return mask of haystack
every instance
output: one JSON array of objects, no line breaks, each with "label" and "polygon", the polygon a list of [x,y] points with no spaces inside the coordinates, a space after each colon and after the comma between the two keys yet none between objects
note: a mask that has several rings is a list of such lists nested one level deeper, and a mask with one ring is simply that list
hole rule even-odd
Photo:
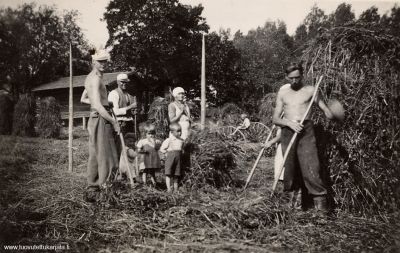
[{"label": "haystack", "polygon": [[34,127],[35,122],[36,106],[35,99],[31,96],[27,94],[22,94],[16,105],[14,110],[13,121],[13,134],[20,136],[34,136],[35,132]]},{"label": "haystack", "polygon": [[[160,97],[156,97],[152,103],[151,103],[148,114],[148,122],[146,123],[152,123],[155,125],[156,129],[156,137],[164,139],[168,137],[169,130],[169,126],[168,107],[170,100],[165,98]],[[141,133],[142,137],[144,129],[139,129]]]},{"label": "haystack", "polygon": [[37,129],[38,135],[44,138],[59,138],[62,124],[61,120],[60,107],[58,103],[54,97],[46,97],[40,101],[39,110],[38,109]]},{"label": "haystack", "polygon": [[0,93],[0,134],[2,135],[6,135],[11,134],[12,130],[12,123],[13,115],[14,103],[11,96],[8,94],[4,93]]},{"label": "haystack", "polygon": [[400,39],[386,34],[382,31],[352,26],[354,27],[340,27],[334,28],[323,34],[305,51],[303,57],[305,61],[308,78],[314,81],[319,75],[325,75],[321,87],[325,99],[336,98],[343,102],[347,112],[346,120],[341,124],[327,121],[321,114],[314,115],[316,120],[325,130],[319,133],[319,140],[324,140],[319,144],[327,148],[322,153],[324,166],[330,171],[335,201],[338,206],[342,208],[356,211],[362,214],[371,212],[376,213],[397,210],[400,206],[400,196],[395,195],[399,188],[400,173],[399,169],[400,163],[400,85],[399,81],[400,53]]},{"label": "haystack", "polygon": [[240,115],[243,111],[239,106],[233,103],[227,103],[223,105],[220,110],[219,120],[222,124],[220,125],[236,125],[240,123],[241,122]]},{"label": "haystack", "polygon": [[188,150],[191,156],[191,166],[188,172],[185,173],[184,181],[186,185],[192,188],[200,188],[206,185],[211,185],[215,187],[222,187],[228,185],[232,180],[230,173],[237,168],[237,165],[234,151],[239,149],[230,142],[217,133],[205,130],[204,131],[192,133],[190,137]]},{"label": "haystack", "polygon": [[264,96],[260,103],[259,107],[259,111],[258,116],[259,117],[261,122],[268,126],[271,126],[272,124],[272,118],[275,106],[276,100],[276,93],[268,93],[268,94]]}]

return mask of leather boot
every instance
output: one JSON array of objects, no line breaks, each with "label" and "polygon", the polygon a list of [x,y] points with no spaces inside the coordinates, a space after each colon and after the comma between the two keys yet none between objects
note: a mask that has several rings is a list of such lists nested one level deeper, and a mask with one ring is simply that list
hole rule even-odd
[{"label": "leather boot", "polygon": [[325,214],[327,214],[329,211],[327,200],[327,199],[325,195],[321,196],[316,196],[313,198],[314,202],[314,205],[316,210]]}]

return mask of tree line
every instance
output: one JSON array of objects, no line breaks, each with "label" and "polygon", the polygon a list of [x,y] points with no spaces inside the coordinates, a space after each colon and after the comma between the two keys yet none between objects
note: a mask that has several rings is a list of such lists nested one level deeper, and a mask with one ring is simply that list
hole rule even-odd
[{"label": "tree line", "polygon": [[[109,35],[107,46],[112,46],[112,62],[107,71],[121,71],[133,69],[147,87],[155,93],[162,94],[170,87],[181,86],[189,91],[189,98],[199,97],[200,89],[201,40],[203,33],[207,34],[206,39],[206,63],[208,100],[212,105],[219,106],[227,102],[233,102],[250,112],[254,111],[263,96],[278,89],[284,80],[283,70],[288,62],[299,57],[307,45],[313,42],[322,32],[338,26],[351,26],[382,30],[394,36],[400,36],[400,9],[396,4],[388,14],[379,15],[377,7],[373,6],[356,18],[350,4],[344,3],[340,4],[333,13],[327,14],[315,4],[292,35],[288,35],[286,24],[281,20],[269,21],[245,34],[239,30],[233,34],[229,29],[216,32],[209,32],[209,27],[202,14],[203,6],[190,6],[181,4],[178,0],[113,0],[107,5],[103,18],[106,22]],[[89,45],[76,21],[78,14],[75,10],[61,13],[54,7],[25,4],[15,9],[9,8],[0,8],[0,83],[11,83],[13,93],[15,97],[22,93],[29,93],[34,86],[68,75],[68,57],[69,43],[73,43],[74,75],[87,74],[90,69]]]}]

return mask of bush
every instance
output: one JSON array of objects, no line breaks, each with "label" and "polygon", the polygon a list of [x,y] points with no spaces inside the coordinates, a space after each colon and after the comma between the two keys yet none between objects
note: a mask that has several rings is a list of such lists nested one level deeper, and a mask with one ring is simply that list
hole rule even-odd
[{"label": "bush", "polygon": [[35,99],[31,96],[27,94],[20,95],[20,97],[16,105],[14,110],[13,121],[13,134],[20,136],[34,136],[35,132],[34,128],[35,122],[36,106]]},{"label": "bush", "polygon": [[37,127],[37,131],[39,135],[44,138],[59,138],[62,125],[60,110],[60,106],[54,97],[45,97],[47,98],[41,99],[38,112]]}]

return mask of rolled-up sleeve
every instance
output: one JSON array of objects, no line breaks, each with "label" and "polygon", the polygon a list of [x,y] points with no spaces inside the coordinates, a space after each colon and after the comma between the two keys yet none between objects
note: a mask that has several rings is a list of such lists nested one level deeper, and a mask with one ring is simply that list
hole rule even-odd
[{"label": "rolled-up sleeve", "polygon": [[126,115],[126,108],[120,108],[119,105],[119,97],[118,93],[114,90],[110,92],[108,96],[108,101],[113,103],[113,110],[115,114],[115,115],[120,116]]}]

